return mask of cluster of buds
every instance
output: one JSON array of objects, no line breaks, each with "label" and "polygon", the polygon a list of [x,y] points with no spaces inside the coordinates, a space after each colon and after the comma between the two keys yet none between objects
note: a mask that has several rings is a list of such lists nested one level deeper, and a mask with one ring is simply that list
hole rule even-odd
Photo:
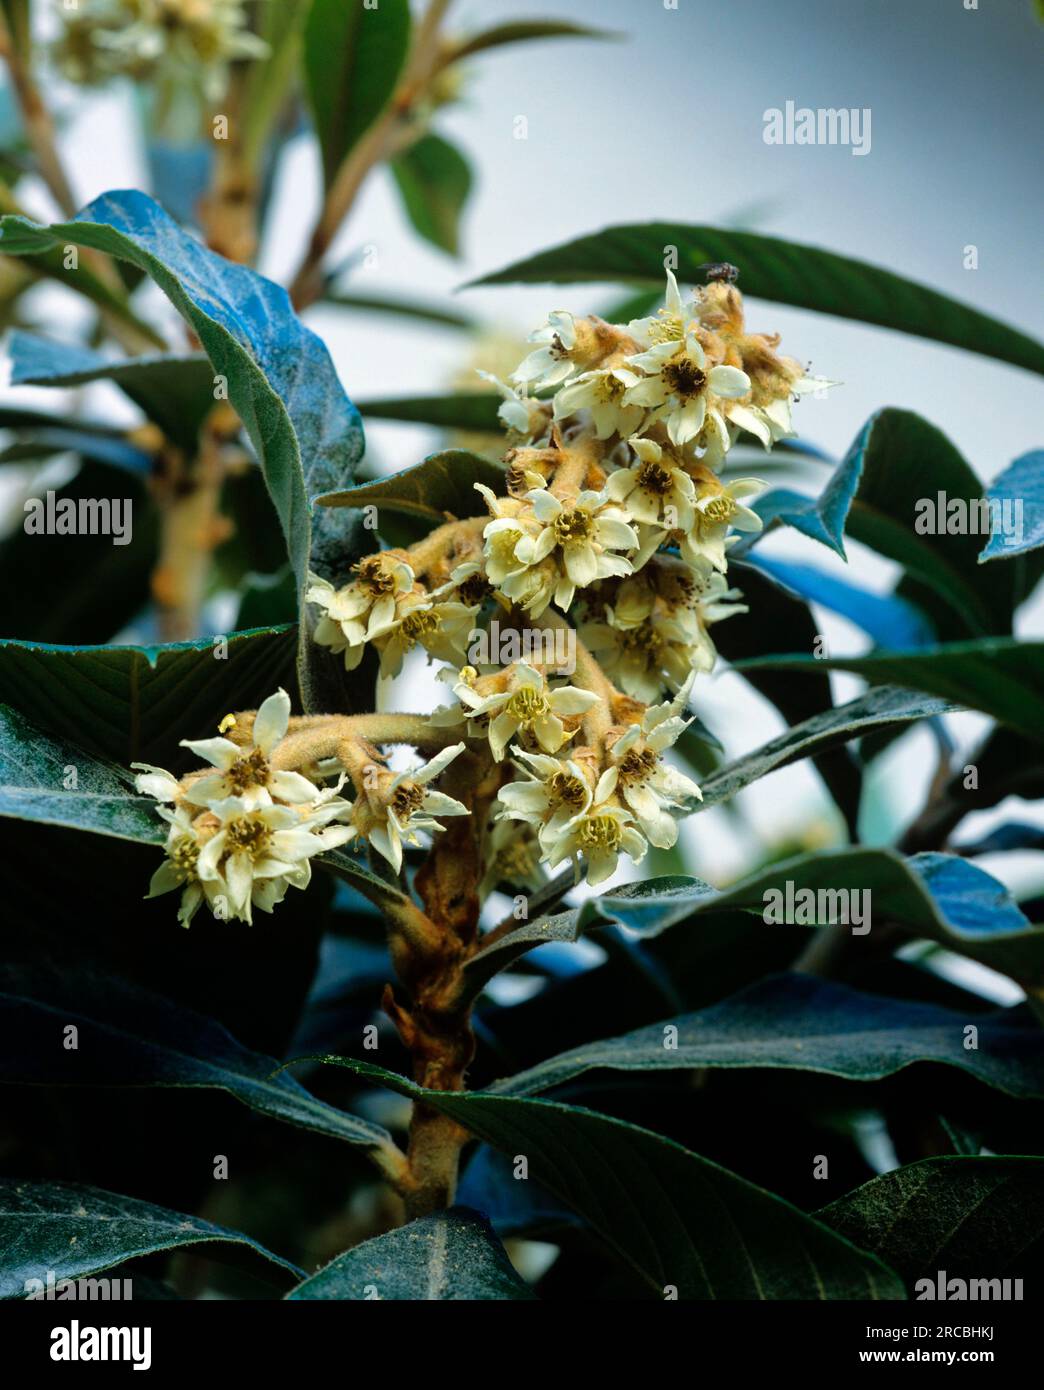
[{"label": "cluster of buds", "polygon": [[[314,716],[282,722],[279,748],[272,748],[271,700],[256,715],[252,749],[218,739],[191,746],[219,769],[181,780],[147,769],[139,786],[162,801],[172,830],[154,891],[186,884],[184,915],[224,894],[234,915],[249,919],[250,904],[267,908],[306,877],[311,855],[334,844],[363,840],[399,874],[405,847],[443,828],[437,817],[472,817],[476,895],[498,886],[530,886],[567,861],[596,885],[615,874],[622,854],[640,862],[649,847],[670,848],[678,837],[678,819],[697,807],[701,789],[664,758],[689,723],[686,712],[696,678],[715,664],[711,625],[745,609],[727,577],[729,549],[762,521],[746,502],[763,484],[722,474],[728,451],[743,432],[766,447],[791,434],[791,399],[829,384],[778,353],[778,336],[747,333],[741,296],[733,284],[715,280],[685,299],[669,271],[665,306],[656,314],[621,326],[556,310],[501,392],[500,416],[510,436],[502,491],[476,484],[488,515],[448,521],[409,549],[385,549],[358,562],[341,586],[314,577],[305,595],[314,619],[313,639],[352,672],[372,647],[385,677],[397,676],[414,647],[440,663],[454,701],[430,713]],[[380,749],[391,744],[411,746],[429,758],[416,770],[393,773]],[[431,785],[445,773],[455,796]]]},{"label": "cluster of buds", "polygon": [[248,29],[245,0],[83,0],[82,5],[62,10],[63,28],[54,48],[55,61],[65,76],[78,84],[99,84],[119,75],[139,81],[180,82],[191,87],[201,84],[207,98],[218,98],[226,87],[228,65],[235,60],[267,57],[268,45]]}]

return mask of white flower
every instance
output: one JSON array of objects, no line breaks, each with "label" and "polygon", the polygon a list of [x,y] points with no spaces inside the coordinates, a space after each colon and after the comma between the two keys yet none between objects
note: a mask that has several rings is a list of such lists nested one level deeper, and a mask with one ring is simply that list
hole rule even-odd
[{"label": "white flower", "polygon": [[425,597],[417,593],[406,595],[397,601],[395,614],[382,625],[371,625],[369,640],[373,641],[380,654],[380,677],[389,678],[399,674],[406,654],[418,644],[436,659],[455,662],[464,658],[469,635],[472,631],[479,605],[468,606],[455,599],[442,599],[441,594],[455,592],[455,582],[451,579],[449,583]]},{"label": "white flower", "polygon": [[643,380],[627,391],[624,401],[651,409],[647,424],[664,419],[672,443],[680,447],[700,435],[703,430],[708,412],[717,410],[713,397],[725,399],[744,397],[750,390],[750,378],[736,367],[721,365],[708,367],[705,353],[697,336],[690,332],[682,342],[671,340],[653,346],[644,353],[628,358],[628,365],[638,368],[646,374]]},{"label": "white flower", "polygon": [[593,780],[578,761],[539,754],[532,754],[516,746],[511,749],[523,779],[511,782],[500,789],[498,800],[502,808],[496,818],[521,821],[537,829],[542,846],[547,836],[553,841],[566,823],[589,808],[594,796]]},{"label": "white flower", "polygon": [[692,478],[655,441],[636,437],[628,441],[638,457],[638,464],[615,471],[607,480],[605,491],[608,497],[622,506],[631,521],[648,525],[663,525],[670,529],[686,530],[693,525],[696,494]]},{"label": "white flower", "polygon": [[597,657],[606,673],[623,692],[649,705],[657,701],[665,687],[678,692],[692,673],[712,670],[717,653],[707,629],[711,624],[749,610],[739,602],[741,591],[729,588],[724,576],[714,570],[688,571],[671,582],[676,595],[669,601],[645,584],[637,584],[649,571],[623,583],[615,605],[605,604],[600,616],[581,625],[580,638]]},{"label": "white flower", "polygon": [[677,842],[678,828],[669,810],[690,809],[693,802],[703,798],[698,784],[662,760],[661,754],[675,742],[692,720],[682,718],[695,676],[692,671],[674,700],[647,708],[640,722],[630,725],[609,749],[611,771],[616,774],[612,786],[634,814],[642,831],[652,845],[666,850]]},{"label": "white flower", "polygon": [[[217,770],[188,780],[184,790],[185,799],[194,805],[206,806],[229,797],[238,796],[250,807],[271,804],[274,799],[282,802],[305,805],[314,803],[320,794],[316,785],[297,772],[272,769],[269,759],[274,749],[286,735],[291,708],[289,696],[281,689],[262,703],[255,716],[251,744],[247,749],[223,737],[200,740],[182,740],[181,744]],[[139,790],[155,795],[160,790],[154,773],[149,773],[135,782]],[[157,796],[158,800],[172,800],[171,796]]]},{"label": "white flower", "polygon": [[359,577],[340,589],[312,574],[304,599],[324,610],[313,633],[315,641],[343,654],[346,669],[351,671],[361,663],[366,644],[379,631],[384,631],[396,615],[398,598],[413,591],[416,578],[410,566],[393,552],[383,552],[364,558],[358,566]]},{"label": "white flower", "polygon": [[131,768],[139,771],[139,775],[134,780],[135,789],[140,793],[151,797],[159,803],[174,803],[184,794],[181,782],[168,771],[153,765],[138,762],[130,763]]},{"label": "white flower", "polygon": [[598,703],[599,696],[588,691],[566,686],[552,690],[546,678],[526,663],[518,662],[509,670],[505,688],[484,696],[466,682],[459,683],[454,690],[471,719],[484,719],[487,725],[489,742],[495,759],[501,761],[508,743],[521,732],[523,736],[537,743],[545,752],[555,753],[572,737],[567,732],[561,718],[581,715]]},{"label": "white flower", "polygon": [[[759,404],[728,403],[723,411],[730,422],[755,436],[768,451],[779,439],[793,437],[795,433],[792,424],[792,401],[794,397],[827,389],[839,383],[827,379],[803,374],[786,383],[786,393],[769,399],[760,388],[761,384],[755,377],[753,381],[753,397],[766,396]],[[782,364],[790,363],[792,359],[779,359]]]},{"label": "white flower", "polygon": [[547,434],[552,410],[551,405],[515,390],[491,373],[479,369],[477,374],[484,380],[493,385],[503,399],[497,413],[500,421],[507,431],[513,442],[526,443],[542,438]]},{"label": "white flower", "polygon": [[219,886],[215,883],[204,884],[199,878],[196,868],[201,847],[201,839],[193,824],[194,812],[185,806],[180,806],[172,811],[161,811],[170,826],[165,847],[165,858],[152,877],[146,898],[153,898],[180,888],[183,892],[177,918],[187,928],[205,900],[216,915],[220,908],[215,909],[215,900],[219,895]]},{"label": "white flower", "polygon": [[654,611],[644,623],[634,627],[620,623],[613,609],[607,606],[604,621],[592,621],[581,626],[580,637],[600,661],[607,676],[625,693],[648,704],[658,699],[665,687],[678,688],[693,670],[709,670],[713,664],[714,648],[705,638],[705,634],[691,615]]},{"label": "white flower", "polygon": [[577,368],[572,356],[578,345],[577,322],[571,313],[559,310],[549,313],[547,324],[530,335],[528,341],[541,344],[525,358],[512,375],[512,380],[519,384],[537,389],[557,384],[574,374]]},{"label": "white flower", "polygon": [[556,420],[561,420],[581,410],[589,410],[598,439],[606,439],[615,434],[627,435],[637,428],[644,414],[643,407],[625,402],[625,393],[641,381],[639,375],[621,366],[586,372],[560,388],[554,398],[554,415]]},{"label": "white flower", "polygon": [[666,282],[665,305],[654,315],[631,321],[627,327],[628,334],[644,349],[670,342],[680,346],[684,339],[687,327],[694,317],[695,305],[687,305],[683,301],[674,272],[666,268]]},{"label": "white flower", "polygon": [[722,574],[727,568],[726,551],[730,531],[759,532],[764,524],[757,513],[740,502],[740,498],[763,491],[765,484],[754,478],[741,478],[722,486],[720,491],[710,491],[699,497],[695,504],[694,525],[672,537],[677,541],[682,558],[695,569],[705,568],[708,563]]},{"label": "white flower", "polygon": [[[638,549],[638,536],[626,520],[625,513],[603,493],[583,490],[574,500],[564,502],[545,489],[534,489],[525,495],[541,528],[536,537],[524,536],[515,547],[515,556],[523,569],[538,566],[547,559],[553,559],[558,572],[553,596],[555,604],[564,611],[568,609],[578,588],[583,589],[603,578],[628,574],[633,569],[628,558],[612,552]],[[511,590],[506,582],[499,587],[510,597]],[[537,609],[531,609],[534,617],[539,616]]]},{"label": "white flower", "polygon": [[434,816],[470,815],[468,808],[453,798],[427,787],[464,749],[466,744],[460,743],[443,750],[420,768],[394,775],[387,771],[378,773],[371,786],[360,792],[354,805],[348,830],[348,838],[363,837],[398,873],[402,866],[403,843],[418,844],[418,831],[438,831],[444,829]]},{"label": "white flower", "polygon": [[254,906],[270,913],[291,887],[305,888],[311,877],[310,858],[347,841],[351,834],[346,826],[331,826],[329,822],[349,811],[349,803],[330,798],[319,810],[273,805],[250,805],[241,797],[233,796],[217,802],[197,815],[188,806],[159,810],[170,826],[166,846],[166,858],[151,880],[148,898],[179,888],[184,889],[178,918],[187,926],[203,901],[219,919],[251,922]]},{"label": "white flower", "polygon": [[224,897],[227,917],[251,923],[253,906],[270,913],[290,887],[305,888],[311,879],[310,857],[344,843],[351,837],[347,826],[329,826],[330,821],[349,811],[348,803],[329,801],[317,811],[277,805],[250,806],[243,798],[234,796],[215,803],[208,810],[220,824],[201,847],[195,870],[203,885],[217,886],[217,899]]},{"label": "white flower", "polygon": [[[567,858],[573,860],[579,878],[579,856],[587,861],[587,882],[594,887],[608,879],[616,872],[620,853],[626,853],[637,865],[644,857],[647,847],[645,839],[634,826],[634,818],[630,812],[619,806],[601,801],[596,790],[594,802],[585,811],[566,822],[546,847],[546,861],[552,869]],[[600,791],[607,774],[599,782]]]}]

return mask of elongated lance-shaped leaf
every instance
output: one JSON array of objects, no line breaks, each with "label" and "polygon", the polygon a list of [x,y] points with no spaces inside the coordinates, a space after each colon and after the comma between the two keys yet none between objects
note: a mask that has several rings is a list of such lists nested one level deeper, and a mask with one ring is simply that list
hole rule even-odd
[{"label": "elongated lance-shaped leaf", "polygon": [[753,554],[747,551],[746,564],[766,575],[806,601],[840,614],[870,636],[876,645],[892,648],[913,647],[930,644],[937,638],[932,624],[921,610],[898,594],[878,594],[813,566],[768,557],[760,552]]},{"label": "elongated lance-shaped leaf", "polygon": [[404,512],[439,525],[448,513],[460,517],[485,515],[485,502],[474,484],[481,483],[495,491],[502,492],[505,484],[504,468],[482,456],[463,449],[450,449],[431,455],[420,463],[390,476],[318,497],[317,502],[323,506],[360,508],[370,506]]},{"label": "elongated lance-shaped leaf", "polygon": [[[383,1128],[314,1098],[273,1059],[248,1050],[215,1021],[126,979],[81,967],[70,973],[44,964],[12,964],[0,966],[0,1017],[4,1022],[0,1052],[0,1079],[9,1084],[139,1087],[150,1086],[220,1090],[262,1115],[366,1149],[390,1148],[391,1138]],[[77,1027],[80,1046],[71,1051],[54,1044],[68,1024]]]},{"label": "elongated lance-shaped leaf", "polygon": [[[754,503],[766,524],[765,531],[749,535],[736,549],[737,555],[748,551],[774,524],[787,524],[845,557],[844,536],[852,537],[902,566],[906,574],[900,592],[926,610],[943,638],[1009,632],[1015,599],[1012,569],[998,566],[984,573],[978,562],[981,542],[979,514],[987,505],[980,480],[943,432],[913,412],[888,408],[871,416],[817,498],[809,498],[790,489],[771,489]],[[953,508],[958,514],[950,525]]]},{"label": "elongated lance-shaped leaf", "polygon": [[876,730],[892,728],[924,718],[931,718],[961,708],[936,697],[922,695],[896,687],[882,686],[845,704],[823,712],[797,725],[758,749],[718,769],[702,783],[703,800],[696,809],[704,809],[729,798],[745,787],[779,769]]},{"label": "elongated lance-shaped leaf", "polygon": [[857,1081],[875,1081],[911,1066],[928,1063],[958,1069],[1007,1094],[1023,1098],[1044,1099],[1044,1033],[1030,1016],[1008,1010],[976,1017],[978,1048],[967,1048],[967,1015],[935,1005],[864,993],[844,985],[798,974],[771,976],[706,1009],[578,1047],[495,1084],[491,1089],[502,1095],[534,1095],[593,1071],[653,1072],[705,1068],[757,1068],[809,1071]]},{"label": "elongated lance-shaped leaf", "polygon": [[855,848],[802,855],[761,869],[723,890],[710,889],[699,880],[671,879],[641,884],[586,902],[579,910],[581,923],[585,928],[605,917],[645,935],[654,935],[698,912],[736,908],[762,915],[767,928],[790,919],[807,926],[836,923],[836,930],[867,932],[889,921],[1031,984],[1044,983],[1044,928],[1032,928],[1004,885],[981,869],[951,854],[925,853],[906,858],[893,850]]},{"label": "elongated lance-shaped leaf", "polygon": [[1001,638],[982,639],[934,645],[909,651],[876,651],[864,656],[818,658],[801,653],[755,657],[736,662],[737,668],[755,676],[765,671],[793,671],[820,678],[825,670],[844,670],[863,677],[872,685],[899,685],[923,691],[990,715],[1037,742],[1044,738],[1044,643]]},{"label": "elongated lance-shaped leaf", "polygon": [[807,926],[835,924],[835,931],[872,932],[877,924],[892,923],[1008,974],[1028,987],[1044,986],[1044,927],[1032,927],[1000,881],[955,855],[927,853],[906,857],[890,849],[853,848],[798,856],[763,868],[721,891],[698,879],[681,875],[635,883],[521,928],[482,948],[464,966],[464,977],[476,988],[524,952],[549,941],[567,942],[610,922],[651,938],[683,923],[698,932],[700,915],[736,910],[761,915],[767,931],[787,922]]},{"label": "elongated lance-shaped leaf", "polygon": [[471,283],[476,285],[605,282],[663,286],[665,247],[677,249],[677,278],[701,281],[705,263],[730,262],[740,269],[739,287],[752,296],[881,326],[981,353],[1044,375],[1044,345],[1018,330],[938,292],[881,267],[815,247],[751,232],[661,222],[613,226],[526,258]]},{"label": "elongated lance-shaped leaf", "polygon": [[279,1279],[285,1283],[287,1274],[300,1278],[304,1271],[243,1233],[142,1200],[76,1184],[21,1182],[6,1178],[0,1182],[0,1298],[18,1298],[45,1290],[49,1272],[56,1281],[85,1279],[136,1258],[199,1244],[238,1247],[257,1255],[279,1270]]},{"label": "elongated lance-shaped leaf", "polygon": [[[1010,1276],[1028,1256],[1030,1270],[1036,1274],[1044,1231],[1044,1159],[1038,1157],[946,1156],[913,1163],[881,1175],[817,1212],[820,1219],[864,1248],[875,1252],[907,1280],[912,1298],[927,1292],[914,1286],[922,1279],[930,1280],[931,1297],[1002,1298],[1003,1287],[987,1282]],[[948,1288],[950,1278],[976,1281],[976,1292]]]},{"label": "elongated lance-shaped leaf", "polygon": [[196,450],[199,427],[214,404],[214,370],[205,356],[153,356],[125,359],[109,359],[90,349],[53,341],[20,330],[10,334],[6,346],[11,365],[11,385],[38,385],[62,388],[110,379],[172,440],[190,451]]},{"label": "elongated lance-shaped leaf", "polygon": [[407,215],[415,230],[429,243],[453,256],[460,254],[460,219],[472,186],[471,168],[463,155],[445,139],[433,133],[428,133],[394,160],[391,166]]},{"label": "elongated lance-shaped leaf", "polygon": [[453,51],[453,61],[505,45],[551,38],[616,39],[623,36],[615,32],[595,28],[566,21],[546,20],[531,20],[509,21],[466,38]]},{"label": "elongated lance-shaped leaf", "polygon": [[379,5],[368,6],[361,0],[313,0],[304,28],[304,76],[322,154],[324,180],[329,188],[346,157],[390,102],[406,56],[410,37],[410,10],[408,0],[382,0]]}]

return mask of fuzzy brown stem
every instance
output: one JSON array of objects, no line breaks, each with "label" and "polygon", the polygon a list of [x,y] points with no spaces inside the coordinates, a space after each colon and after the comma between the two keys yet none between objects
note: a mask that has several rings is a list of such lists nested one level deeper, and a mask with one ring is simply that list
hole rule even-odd
[{"label": "fuzzy brown stem", "polygon": [[460,1152],[469,1135],[455,1121],[432,1107],[417,1103],[412,1117],[407,1155],[411,1180],[403,1190],[407,1219],[413,1220],[447,1208],[454,1203],[458,1177]]}]

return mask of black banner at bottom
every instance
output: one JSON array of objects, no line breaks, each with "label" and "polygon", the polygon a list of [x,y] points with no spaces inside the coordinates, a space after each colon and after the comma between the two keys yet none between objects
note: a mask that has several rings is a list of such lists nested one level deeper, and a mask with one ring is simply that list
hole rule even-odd
[{"label": "black banner at bottom", "polygon": [[[352,1361],[364,1349],[402,1360],[402,1330],[409,1328],[411,1355],[423,1356],[425,1305],[375,1300],[365,1307],[333,1302],[159,1302],[137,1303],[14,1301],[0,1305],[0,1332],[6,1363],[34,1376],[51,1368],[68,1377],[93,1370],[139,1372],[261,1372],[267,1376],[328,1360],[337,1365],[351,1339]],[[676,1337],[684,1337],[686,1359],[712,1357],[720,1369],[827,1370],[896,1365],[985,1366],[1013,1371],[1038,1347],[1039,1331],[1033,1306],[1017,1302],[816,1303],[694,1303],[682,1308],[667,1300],[653,1316],[653,1304],[632,1304],[632,1315],[616,1334],[634,1349],[636,1337],[665,1339],[655,1353],[657,1365]],[[520,1351],[531,1345],[535,1364],[547,1363],[547,1343],[527,1340],[527,1335],[564,1312],[572,1321],[564,1329],[585,1361],[617,1345],[609,1325],[600,1317],[595,1336],[589,1324],[576,1322],[577,1302],[461,1309],[460,1333],[509,1336],[511,1371],[518,1372]],[[443,1303],[431,1331],[441,1358],[453,1354],[454,1313]],[[495,1352],[490,1369],[498,1371]]]}]

